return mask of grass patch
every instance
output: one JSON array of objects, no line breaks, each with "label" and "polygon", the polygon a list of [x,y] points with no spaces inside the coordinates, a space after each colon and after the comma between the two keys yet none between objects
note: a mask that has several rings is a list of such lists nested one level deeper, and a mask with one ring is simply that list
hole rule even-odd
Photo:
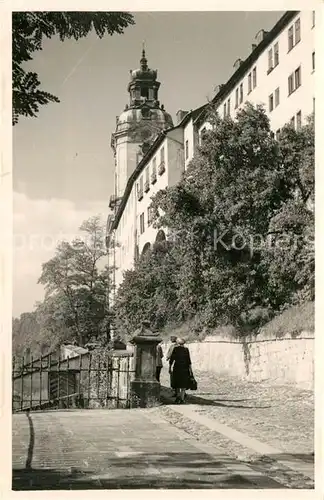
[{"label": "grass patch", "polygon": [[161,337],[164,341],[168,341],[171,335],[183,338],[188,342],[198,341],[202,341],[209,335],[225,337],[235,339],[241,339],[250,334],[256,334],[271,338],[281,338],[286,335],[290,335],[295,339],[303,332],[314,332],[314,302],[307,302],[307,303],[291,307],[275,317],[266,323],[257,331],[253,328],[244,330],[244,332],[240,332],[231,325],[226,325],[220,326],[212,330],[206,329],[197,329],[197,324],[194,320],[191,322],[186,322],[180,325],[170,325],[164,328],[163,331],[159,332]]},{"label": "grass patch", "polygon": [[269,337],[277,338],[281,338],[287,334],[289,334],[294,338],[298,337],[303,332],[314,332],[315,321],[314,314],[314,302],[307,302],[307,303],[291,307],[280,314],[267,323],[260,329],[259,334]]},{"label": "grass patch", "polygon": [[207,329],[197,330],[197,327],[195,321],[187,321],[180,325],[169,325],[164,328],[160,333],[161,338],[165,341],[168,341],[170,338],[170,336],[176,336],[180,338],[185,338],[186,342],[199,341],[203,341],[206,336],[211,333]]}]

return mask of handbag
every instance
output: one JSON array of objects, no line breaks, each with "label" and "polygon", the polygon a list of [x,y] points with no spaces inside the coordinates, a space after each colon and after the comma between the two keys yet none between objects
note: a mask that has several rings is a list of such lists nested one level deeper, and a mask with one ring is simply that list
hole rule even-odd
[{"label": "handbag", "polygon": [[189,385],[188,389],[191,390],[196,391],[198,386],[197,387],[197,382],[193,374],[191,373],[189,377],[189,382],[188,386]]}]

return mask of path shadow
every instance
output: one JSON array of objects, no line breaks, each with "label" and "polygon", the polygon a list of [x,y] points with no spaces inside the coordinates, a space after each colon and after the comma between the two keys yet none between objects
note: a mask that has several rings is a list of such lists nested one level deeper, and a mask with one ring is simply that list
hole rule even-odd
[{"label": "path shadow", "polygon": [[292,453],[294,454],[286,453],[283,452],[279,454],[270,454],[265,457],[262,457],[263,460],[268,460],[283,461],[291,461],[292,459],[303,462],[309,464],[314,464],[315,462],[315,456],[314,452],[310,453]]},{"label": "path shadow", "polygon": [[100,469],[67,471],[52,469],[13,469],[12,489],[16,491],[37,490],[75,490],[98,489],[232,489],[282,488],[282,485],[271,479],[257,475],[251,468],[251,474],[242,476],[225,468],[227,464],[234,470],[238,462],[226,456],[212,457],[204,453],[197,452],[191,453],[184,452],[145,453],[133,456],[120,458],[111,455],[100,465]]},{"label": "path shadow", "polygon": [[[204,398],[203,395],[196,395],[190,391],[186,396],[186,404],[198,404],[204,406],[211,406],[224,407],[235,408],[258,409],[266,409],[272,407],[269,405],[259,405],[255,404],[245,405],[233,404],[231,403],[250,401],[259,401],[256,399],[212,399]],[[161,404],[166,405],[175,404],[175,398],[170,388],[165,386],[161,386]],[[223,403],[226,402],[227,404]]]},{"label": "path shadow", "polygon": [[27,470],[31,468],[32,461],[33,457],[35,440],[35,432],[33,422],[29,411],[27,411],[26,414],[29,424],[29,442],[28,449],[27,453],[26,466],[25,466]]}]

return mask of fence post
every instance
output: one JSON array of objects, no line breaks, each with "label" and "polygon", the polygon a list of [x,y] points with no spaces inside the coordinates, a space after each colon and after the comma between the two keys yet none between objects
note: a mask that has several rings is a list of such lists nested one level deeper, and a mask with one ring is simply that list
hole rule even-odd
[{"label": "fence post", "polygon": [[23,410],[24,400],[24,366],[24,354],[22,357],[22,361],[21,378],[21,411]]},{"label": "fence post", "polygon": [[43,364],[43,356],[41,353],[40,360],[40,364],[39,381],[40,385],[39,400],[39,409],[41,409],[42,403],[42,386],[43,380],[42,382]]},{"label": "fence post", "polygon": [[61,393],[61,382],[60,378],[61,372],[60,362],[61,364],[60,353],[58,357],[57,370],[57,391],[58,409],[62,408],[61,407],[61,401],[60,397]]},{"label": "fence post", "polygon": [[16,358],[17,357],[13,356],[12,361],[12,413],[15,409],[16,411],[16,398],[15,383],[14,383],[16,371]]},{"label": "fence post", "polygon": [[51,382],[51,354],[49,354],[47,358],[47,381],[48,403],[50,407],[52,406],[51,401],[52,401]]},{"label": "fence post", "polygon": [[135,332],[132,342],[135,346],[135,350],[134,354],[135,360],[135,377],[131,384],[131,407],[150,407],[159,404],[160,392],[160,384],[156,379],[156,356],[157,346],[161,341],[157,333],[153,333],[149,328],[149,321],[143,321],[140,329]]},{"label": "fence post", "polygon": [[28,409],[32,410],[33,404],[33,377],[34,373],[33,368],[33,357],[31,354],[30,363],[30,404],[30,408]]},{"label": "fence post", "polygon": [[67,399],[66,397],[67,405],[68,410],[69,408],[69,379],[70,375],[69,366],[69,356],[68,356],[66,361],[67,363],[67,374],[66,378],[67,382]]}]

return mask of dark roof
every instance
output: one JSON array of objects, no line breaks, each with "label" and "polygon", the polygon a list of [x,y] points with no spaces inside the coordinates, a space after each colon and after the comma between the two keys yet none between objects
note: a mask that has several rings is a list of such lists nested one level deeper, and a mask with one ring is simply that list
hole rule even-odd
[{"label": "dark roof", "polygon": [[179,124],[179,125],[183,126],[186,125],[191,118],[194,120],[200,115],[203,110],[207,107],[209,103],[205,103],[205,104],[196,109],[192,110],[185,115]]},{"label": "dark roof", "polygon": [[[216,105],[223,100],[223,98],[227,96],[239,82],[243,76],[257,60],[262,52],[272,43],[285,26],[287,26],[299,11],[287,11],[278,21],[270,31],[266,34],[264,39],[260,42],[247,58],[243,62],[226,83],[222,85],[218,93],[214,97],[211,102]],[[200,112],[200,113],[196,120],[201,120],[205,116],[206,108]]]}]

